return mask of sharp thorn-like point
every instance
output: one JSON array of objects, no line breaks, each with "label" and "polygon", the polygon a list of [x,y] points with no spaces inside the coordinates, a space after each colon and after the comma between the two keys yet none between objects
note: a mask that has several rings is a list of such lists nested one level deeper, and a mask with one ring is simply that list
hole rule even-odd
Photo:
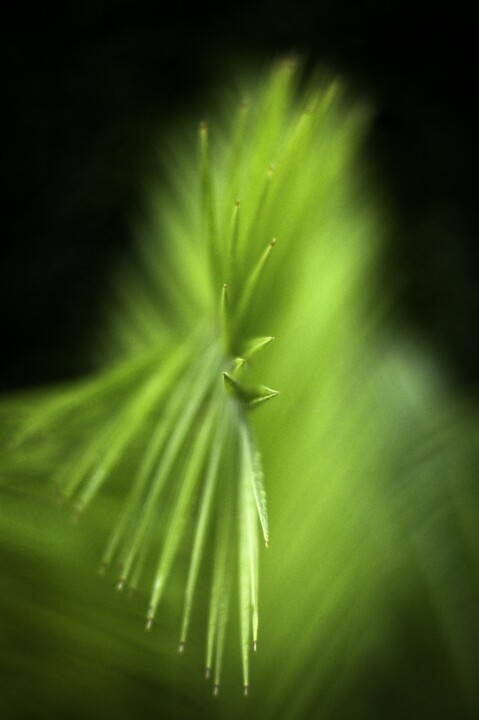
[{"label": "sharp thorn-like point", "polygon": [[120,578],[116,585],[116,590],[120,592],[124,589],[125,585],[125,580],[124,578]]},{"label": "sharp thorn-like point", "polygon": [[270,243],[270,246],[273,247],[274,247],[274,246],[276,243],[276,238],[273,238]]},{"label": "sharp thorn-like point", "polygon": [[209,680],[211,676],[211,669],[210,667],[206,667],[205,670],[205,680]]},{"label": "sharp thorn-like point", "polygon": [[185,649],[185,643],[186,642],[182,641],[179,643],[178,650],[179,654],[183,654]]},{"label": "sharp thorn-like point", "polygon": [[219,694],[219,684],[215,684],[213,687],[213,696],[217,697]]},{"label": "sharp thorn-like point", "polygon": [[265,387],[264,390],[264,394],[265,392],[264,398],[267,399],[274,397],[275,397],[280,394],[280,391]]},{"label": "sharp thorn-like point", "polygon": [[265,387],[263,390],[263,394],[253,398],[248,403],[248,407],[252,410],[263,404],[265,402],[275,397],[280,394],[279,392]]},{"label": "sharp thorn-like point", "polygon": [[252,338],[247,342],[243,352],[243,354],[246,360],[249,360],[268,346],[271,342],[275,340],[275,336],[266,336],[264,337]]},{"label": "sharp thorn-like point", "polygon": [[253,642],[253,651],[256,652],[257,650],[257,642],[255,639]]},{"label": "sharp thorn-like point", "polygon": [[249,687],[248,685],[244,685],[243,690],[243,696],[248,696],[249,691]]},{"label": "sharp thorn-like point", "polygon": [[228,390],[238,396],[239,385],[237,381],[226,371],[223,371],[223,380],[225,385]]}]

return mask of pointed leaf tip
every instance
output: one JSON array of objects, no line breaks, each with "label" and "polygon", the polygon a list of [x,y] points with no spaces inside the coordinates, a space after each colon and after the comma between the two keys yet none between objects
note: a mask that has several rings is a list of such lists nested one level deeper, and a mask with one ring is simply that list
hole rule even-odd
[{"label": "pointed leaf tip", "polygon": [[245,360],[249,360],[259,352],[268,346],[275,338],[272,336],[266,336],[264,337],[258,337],[250,339],[246,344],[244,351],[242,352],[242,356]]},{"label": "pointed leaf tip", "polygon": [[274,397],[280,392],[264,386],[258,386],[250,388],[245,387],[228,373],[224,370],[223,374],[224,382],[227,390],[237,399],[245,404],[250,410],[256,407],[260,404]]},{"label": "pointed leaf tip", "polygon": [[255,409],[261,404],[275,397],[280,394],[279,391],[274,390],[265,386],[260,386],[257,390],[259,391],[257,396],[251,399],[247,404],[249,409]]},{"label": "pointed leaf tip", "polygon": [[236,357],[233,361],[233,371],[235,372],[237,371],[244,366],[246,360],[242,357]]}]

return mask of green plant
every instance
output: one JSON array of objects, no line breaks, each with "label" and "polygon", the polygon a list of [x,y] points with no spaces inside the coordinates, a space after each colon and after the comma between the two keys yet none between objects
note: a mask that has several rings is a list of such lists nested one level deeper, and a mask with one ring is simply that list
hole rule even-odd
[{"label": "green plant", "polygon": [[[239,617],[241,671],[245,692],[250,684],[250,650],[257,645],[260,613],[264,621],[266,650],[255,658],[262,688],[254,698],[257,717],[310,717],[319,702],[322,717],[369,716],[376,686],[365,689],[365,671],[374,672],[375,658],[392,645],[390,664],[400,667],[405,650],[395,636],[399,614],[422,602],[433,605],[438,627],[427,615],[427,635],[446,637],[448,659],[461,681],[451,683],[450,702],[473,708],[475,651],[468,641],[466,627],[475,620],[471,609],[460,619],[477,577],[459,559],[433,557],[434,546],[456,539],[476,553],[474,492],[467,475],[457,470],[476,451],[470,439],[459,449],[455,439],[476,421],[454,405],[427,355],[390,330],[389,308],[393,298],[379,285],[376,262],[381,235],[381,216],[356,159],[369,114],[364,107],[348,105],[338,84],[316,78],[300,89],[297,64],[289,60],[278,65],[212,125],[200,124],[197,155],[175,138],[169,145],[166,161],[171,168],[172,198],[151,189],[148,220],[137,232],[136,254],[120,269],[101,339],[104,354],[116,360],[96,376],[68,386],[3,403],[2,418],[11,442],[4,454],[5,477],[52,476],[61,500],[70,503],[78,520],[88,508],[98,516],[94,544],[110,528],[99,571],[115,570],[119,589],[128,588],[148,597],[147,626],[151,627],[162,602],[166,607],[162,631],[169,637],[176,605],[181,604],[179,649],[184,650],[197,601],[206,614],[206,669],[219,689],[231,607]],[[460,523],[448,505],[450,477],[458,475],[453,494]],[[264,481],[271,507],[271,548],[263,554],[270,535]],[[446,583],[452,567],[459,567],[455,588]],[[282,389],[275,403],[265,403],[278,393],[268,385]],[[247,711],[227,706],[231,716]],[[404,667],[398,681],[409,682]],[[283,681],[276,682],[279,662]]]}]

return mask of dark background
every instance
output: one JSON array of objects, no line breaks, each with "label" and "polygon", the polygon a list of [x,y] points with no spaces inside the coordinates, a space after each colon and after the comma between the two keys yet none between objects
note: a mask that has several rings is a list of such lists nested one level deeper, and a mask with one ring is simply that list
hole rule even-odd
[{"label": "dark background", "polygon": [[475,218],[477,165],[473,153],[477,125],[473,14],[457,2],[447,12],[417,3],[332,0],[275,2],[235,3],[214,10],[201,3],[192,10],[184,3],[99,0],[92,2],[68,2],[53,10],[45,4],[33,11],[17,5],[3,24],[6,131],[2,140],[6,151],[0,287],[2,318],[2,390],[8,390],[75,376],[89,369],[86,350],[111,263],[131,240],[129,220],[142,201],[140,179],[153,163],[151,143],[161,129],[186,113],[196,113],[213,84],[225,79],[224,60],[231,57],[269,57],[295,50],[340,72],[378,108],[368,145],[392,215],[383,262],[384,282],[399,289],[398,314],[418,336],[426,338],[441,357],[460,393],[469,395],[479,390],[478,289],[478,254]]}]

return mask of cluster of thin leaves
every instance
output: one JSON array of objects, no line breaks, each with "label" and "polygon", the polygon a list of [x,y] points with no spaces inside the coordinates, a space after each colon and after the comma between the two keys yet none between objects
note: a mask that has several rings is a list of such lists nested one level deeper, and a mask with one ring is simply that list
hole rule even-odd
[{"label": "cluster of thin leaves", "polygon": [[[151,628],[175,560],[190,529],[190,554],[179,648],[185,647],[199,572],[211,573],[211,597],[207,630],[206,672],[214,674],[214,692],[218,692],[232,585],[237,584],[244,693],[249,688],[249,652],[256,648],[258,632],[259,527],[268,546],[269,534],[261,458],[246,414],[278,393],[265,385],[244,383],[244,374],[257,353],[267,347],[274,337],[255,334],[266,325],[268,299],[281,274],[293,270],[291,242],[310,212],[311,195],[300,191],[319,169],[317,156],[311,152],[322,118],[330,105],[332,89],[305,95],[296,108],[292,102],[297,68],[289,61],[276,68],[253,99],[239,102],[226,148],[218,141],[212,153],[207,125],[202,121],[199,130],[199,157],[188,169],[194,202],[185,208],[188,189],[184,186],[179,201],[183,208],[161,216],[164,239],[142,242],[139,272],[128,268],[122,276],[120,308],[110,322],[118,343],[135,356],[112,370],[71,389],[63,389],[38,405],[13,441],[19,449],[39,437],[60,439],[70,422],[87,428],[82,443],[64,441],[64,459],[52,477],[62,501],[70,503],[78,520],[135,444],[140,460],[128,479],[125,499],[101,559],[100,573],[113,566],[118,569],[118,587],[136,590],[154,562],[146,625]],[[276,240],[271,231],[278,233],[281,248],[269,279],[267,269]],[[176,307],[168,318],[168,304],[155,302],[155,289],[169,297],[169,307]],[[206,545],[213,546],[211,569],[202,565]],[[289,227],[285,227],[277,206],[285,198]]]},{"label": "cluster of thin leaves", "polygon": [[[161,197],[151,189],[148,221],[137,229],[137,257],[119,271],[100,350],[118,361],[92,379],[2,405],[2,423],[11,439],[4,466],[12,476],[35,472],[54,481],[59,496],[79,519],[94,500],[113,494],[106,518],[111,530],[99,565],[102,575],[112,569],[119,587],[148,593],[146,626],[151,627],[161,603],[181,586],[180,651],[184,651],[197,604],[207,606],[205,665],[217,694],[234,609],[238,617],[243,687],[250,688],[250,655],[258,640],[261,536],[267,545],[270,537],[262,464],[267,477],[272,543],[262,568],[261,601],[264,641],[254,663],[263,691],[252,685],[255,718],[344,717],[389,717],[382,688],[389,687],[401,717],[423,717],[427,711],[473,711],[479,705],[474,673],[479,666],[475,599],[479,596],[477,495],[470,465],[478,455],[470,430],[478,425],[470,409],[455,406],[428,356],[402,336],[393,337],[388,309],[393,298],[378,290],[375,260],[381,235],[379,213],[369,200],[356,157],[367,117],[363,107],[346,107],[337,84],[315,80],[309,88],[298,90],[298,68],[290,61],[275,67],[263,80],[246,85],[215,122],[200,125],[194,154],[176,137],[164,151],[171,173],[172,197]],[[243,717],[251,711],[224,701],[228,717]],[[282,390],[280,402],[265,403],[278,393],[260,382],[264,378]],[[429,698],[428,677],[433,679],[437,700]],[[415,661],[408,647],[423,648]]]}]

